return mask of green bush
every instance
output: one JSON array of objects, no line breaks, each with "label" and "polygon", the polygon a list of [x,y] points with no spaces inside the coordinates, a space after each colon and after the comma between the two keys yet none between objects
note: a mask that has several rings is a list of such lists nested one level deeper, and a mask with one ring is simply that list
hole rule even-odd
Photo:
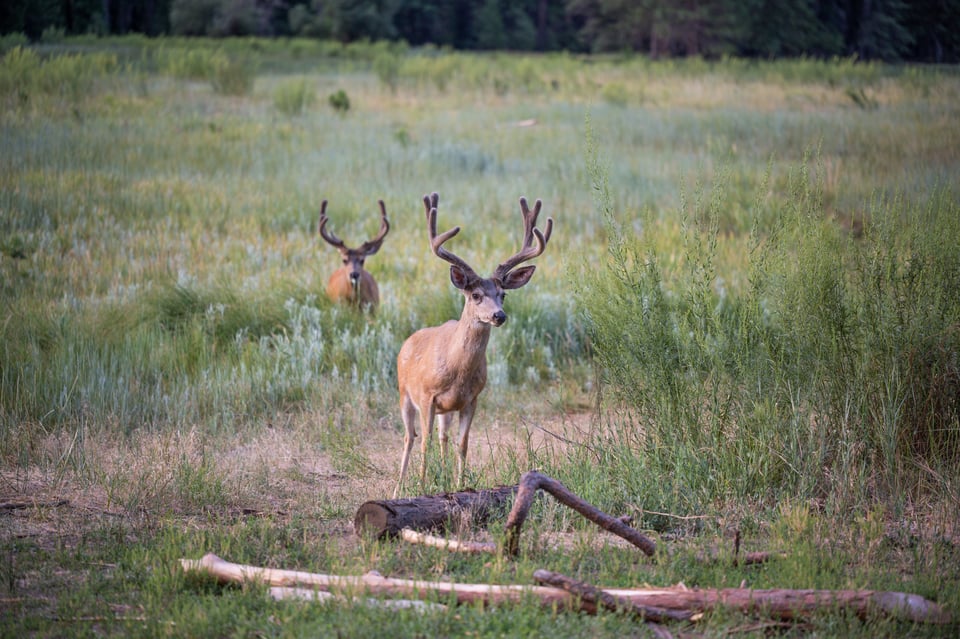
[{"label": "green bush", "polygon": [[283,114],[290,116],[298,115],[313,105],[316,100],[316,93],[311,83],[305,79],[299,79],[285,82],[276,88],[273,95],[274,107]]},{"label": "green bush", "polygon": [[[937,474],[960,463],[960,297],[960,255],[960,207],[950,192],[941,192],[912,208],[899,201],[876,201],[869,217],[872,223],[861,239],[846,233],[823,212],[817,184],[801,165],[782,200],[779,228],[751,239],[748,286],[729,290],[716,269],[719,232],[715,221],[726,203],[722,184],[716,184],[710,197],[698,192],[690,203],[685,196],[680,209],[682,248],[680,260],[670,260],[658,250],[660,237],[670,226],[647,216],[642,237],[625,236],[614,223],[601,169],[593,165],[601,209],[606,212],[612,241],[607,266],[584,277],[577,294],[606,391],[630,409],[636,432],[619,431],[605,446],[625,474],[642,460],[649,477],[671,477],[684,492],[663,495],[665,508],[693,509],[715,499],[766,499],[785,491],[810,497],[826,495],[836,507],[902,493],[923,476],[907,469],[926,468]],[[635,490],[658,492],[663,489],[634,476]]]},{"label": "green bush", "polygon": [[178,79],[197,80],[206,80],[213,75],[216,50],[204,47],[187,48],[183,47],[168,48],[161,49],[158,55],[160,72]]},{"label": "green bush", "polygon": [[26,47],[29,45],[29,39],[25,34],[17,32],[0,35],[0,54],[4,54],[12,49]]},{"label": "green bush", "polygon": [[386,51],[377,55],[373,62],[373,69],[382,84],[386,85],[391,91],[395,92],[399,81],[401,62],[401,57],[394,52]]},{"label": "green bush", "polygon": [[115,55],[106,53],[82,54],[61,54],[42,59],[31,49],[16,47],[6,53],[0,61],[0,96],[20,106],[25,106],[36,100],[51,101],[56,104],[64,104],[76,107],[81,101],[95,93],[97,82],[115,72],[118,66]]},{"label": "green bush", "polygon": [[252,91],[256,75],[256,64],[249,59],[238,57],[231,57],[222,52],[218,52],[212,59],[212,74],[209,78],[215,92],[222,95],[237,96],[247,95]]},{"label": "green bush", "polygon": [[328,102],[335,111],[339,113],[346,113],[350,108],[351,103],[348,96],[344,90],[340,89],[328,96]]}]

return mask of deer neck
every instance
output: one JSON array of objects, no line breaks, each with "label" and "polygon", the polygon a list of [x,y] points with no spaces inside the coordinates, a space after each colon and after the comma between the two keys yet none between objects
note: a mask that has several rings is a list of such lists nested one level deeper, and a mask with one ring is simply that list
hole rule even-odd
[{"label": "deer neck", "polygon": [[480,321],[465,311],[456,325],[453,338],[450,342],[449,348],[458,360],[465,362],[485,362],[486,349],[489,341],[491,325]]}]

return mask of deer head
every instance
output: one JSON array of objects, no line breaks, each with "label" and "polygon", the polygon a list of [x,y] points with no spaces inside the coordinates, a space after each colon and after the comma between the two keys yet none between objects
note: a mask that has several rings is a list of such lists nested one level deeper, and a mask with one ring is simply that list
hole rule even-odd
[{"label": "deer head", "polygon": [[464,260],[443,247],[444,243],[459,233],[461,227],[455,227],[441,234],[437,235],[437,215],[438,193],[424,197],[430,243],[434,254],[450,264],[450,278],[453,285],[463,293],[466,299],[465,311],[472,306],[470,315],[477,321],[499,327],[508,319],[502,307],[504,296],[503,291],[521,288],[529,282],[536,268],[532,265],[515,268],[519,265],[542,254],[552,233],[553,219],[547,218],[546,232],[541,232],[535,225],[543,203],[538,198],[532,212],[524,197],[519,198],[524,222],[524,236],[521,250],[499,265],[490,278],[481,278]]},{"label": "deer head", "polygon": [[347,247],[343,241],[326,228],[329,220],[326,213],[327,201],[322,202],[318,228],[320,236],[329,244],[339,251],[343,265],[330,277],[327,287],[327,293],[332,300],[357,306],[375,309],[379,302],[379,292],[375,280],[364,268],[365,259],[379,250],[390,228],[383,200],[378,201],[381,213],[381,224],[377,236],[354,249]]}]

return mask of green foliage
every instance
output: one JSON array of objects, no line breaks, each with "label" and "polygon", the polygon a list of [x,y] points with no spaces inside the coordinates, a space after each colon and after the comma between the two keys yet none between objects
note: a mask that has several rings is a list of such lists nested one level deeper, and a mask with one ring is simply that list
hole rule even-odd
[{"label": "green foliage", "polygon": [[217,51],[207,47],[172,47],[161,49],[158,53],[158,65],[161,72],[178,79],[197,80],[204,80],[213,76]]},{"label": "green foliage", "polygon": [[[789,490],[815,494],[828,491],[823,475],[845,478],[850,490],[830,493],[838,507],[870,499],[902,490],[903,467],[950,468],[960,459],[960,407],[956,403],[959,305],[946,292],[956,285],[956,254],[945,247],[960,240],[956,206],[949,193],[937,193],[912,209],[899,202],[877,202],[870,217],[878,223],[860,241],[844,235],[823,213],[818,184],[809,180],[806,164],[796,174],[777,229],[751,238],[749,288],[732,290],[717,269],[718,212],[726,206],[724,182],[716,183],[710,196],[697,188],[691,210],[685,200],[680,205],[682,259],[668,268],[659,245],[668,229],[647,216],[642,237],[611,242],[608,267],[585,280],[577,295],[587,317],[591,341],[608,390],[630,408],[638,435],[618,431],[615,445],[625,469],[643,457],[649,476],[673,478],[692,492],[686,496],[675,495],[663,508],[697,509],[713,499],[763,499]],[[604,195],[602,167],[593,169],[600,195]],[[623,237],[608,216],[610,237]],[[600,197],[598,208],[609,211],[610,202]]]},{"label": "green foliage", "polygon": [[274,106],[281,113],[288,116],[299,115],[314,105],[316,101],[316,92],[314,87],[308,79],[303,78],[284,82],[275,89],[273,95]]},{"label": "green foliage", "polygon": [[328,103],[337,113],[345,114],[350,108],[350,100],[346,92],[342,89],[339,89],[328,96]]},{"label": "green foliage", "polygon": [[391,91],[396,91],[400,73],[401,61],[401,57],[398,52],[384,51],[376,56],[373,61],[373,69],[382,84],[386,85]]},{"label": "green foliage", "polygon": [[100,81],[113,75],[117,69],[117,61],[114,55],[107,53],[75,54],[57,54],[43,59],[32,49],[17,46],[7,52],[0,60],[0,99],[15,108],[42,107],[47,104],[77,108],[85,101],[97,94],[97,88]]},{"label": "green foliage", "polygon": [[0,55],[6,54],[9,51],[16,48],[24,48],[29,44],[29,40],[25,34],[18,32],[13,32],[0,35]]},{"label": "green foliage", "polygon": [[617,106],[627,106],[629,99],[625,86],[619,83],[609,83],[611,84],[604,85],[601,92],[603,99],[609,104]]},{"label": "green foliage", "polygon": [[232,56],[222,53],[217,53],[212,60],[212,71],[209,79],[215,92],[222,95],[235,96],[242,96],[247,95],[252,91],[257,72],[256,65],[253,61],[244,57]]}]

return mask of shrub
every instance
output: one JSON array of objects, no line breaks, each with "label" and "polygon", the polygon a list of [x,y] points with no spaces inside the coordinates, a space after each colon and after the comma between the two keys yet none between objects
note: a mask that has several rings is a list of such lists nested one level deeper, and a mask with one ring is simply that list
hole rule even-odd
[{"label": "shrub", "polygon": [[29,45],[29,39],[24,33],[14,32],[0,36],[0,54],[3,54],[16,48],[21,48]]},{"label": "shrub", "polygon": [[350,101],[348,96],[344,90],[340,89],[333,93],[328,97],[328,101],[331,107],[338,113],[346,113],[350,108]]},{"label": "shrub", "polygon": [[399,79],[401,62],[399,55],[386,51],[377,55],[373,62],[373,69],[376,74],[382,83],[388,87],[392,92],[396,91]]},{"label": "shrub", "polygon": [[196,80],[206,80],[213,75],[215,50],[201,47],[191,48],[179,47],[171,49],[162,49],[159,55],[160,61],[159,65],[162,73],[179,79]]},{"label": "shrub", "polygon": [[310,82],[305,79],[286,82],[277,87],[273,96],[275,109],[288,116],[298,115],[315,103],[316,94]]},{"label": "shrub", "polygon": [[[673,245],[671,223],[645,218],[642,237],[625,236],[616,225],[603,169],[594,162],[595,190],[612,238],[607,266],[583,278],[576,293],[606,390],[630,409],[633,433],[622,430],[606,445],[629,475],[642,459],[648,475],[678,479],[686,494],[672,494],[666,507],[695,508],[714,499],[772,498],[783,491],[811,497],[827,495],[836,507],[902,493],[918,467],[940,475],[960,462],[960,304],[954,292],[960,287],[960,258],[954,248],[960,241],[960,208],[950,193],[938,193],[915,210],[905,210],[902,201],[878,202],[871,213],[872,227],[860,239],[846,234],[823,212],[819,191],[803,164],[791,179],[789,192],[782,196],[779,227],[750,239],[748,286],[728,290],[717,273],[718,213],[727,205],[722,183],[709,196],[697,191],[691,203],[684,195],[680,210],[682,247],[679,259],[668,259],[658,248]],[[658,490],[641,477],[632,478],[639,490]]]},{"label": "shrub", "polygon": [[212,63],[213,67],[210,81],[215,92],[222,95],[239,96],[247,95],[252,91],[256,74],[256,66],[251,60],[237,57],[230,57],[219,51],[213,58]]},{"label": "shrub", "polygon": [[46,99],[67,104],[74,107],[94,92],[97,81],[115,71],[117,67],[116,57],[111,54],[102,53],[78,55],[55,55],[43,61],[33,50],[16,47],[7,53],[0,62],[0,95],[8,100],[12,99],[20,106],[25,106],[37,99]]}]

